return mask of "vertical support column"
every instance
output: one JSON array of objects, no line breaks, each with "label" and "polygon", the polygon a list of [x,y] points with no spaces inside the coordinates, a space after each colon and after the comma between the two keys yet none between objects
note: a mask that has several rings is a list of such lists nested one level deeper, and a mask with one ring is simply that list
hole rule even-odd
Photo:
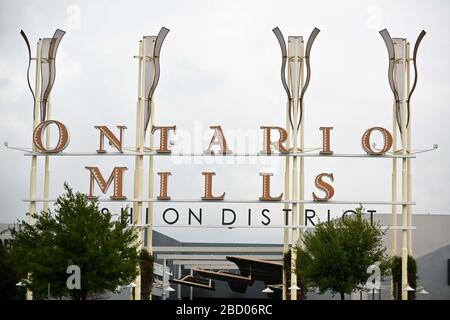
[{"label": "vertical support column", "polygon": [[[50,174],[49,170],[50,162],[50,157],[46,154],[44,161],[44,200],[48,200],[49,198],[49,192]],[[47,101],[47,106],[46,119],[49,120],[51,119],[51,98],[49,94]],[[48,126],[46,130],[46,148],[50,149],[50,141],[51,137],[50,132],[50,126]],[[48,201],[44,201],[43,206],[43,211],[48,210],[49,206],[49,202]]]},{"label": "vertical support column", "polygon": [[[391,226],[395,228],[392,231],[392,244],[391,253],[392,257],[397,256],[398,248],[398,231],[396,228],[398,224],[397,219],[397,205],[392,204],[391,209]],[[397,189],[398,191],[397,182],[397,158],[393,157],[392,160],[392,165],[391,188],[391,200],[393,203],[397,201]],[[397,152],[397,121],[396,102],[394,97],[393,102],[392,125],[392,131],[393,145],[392,150],[394,156]],[[395,298],[395,288],[396,284],[394,282],[391,278],[391,299],[394,300]],[[394,75],[396,74],[396,69],[397,61],[394,64]],[[398,78],[394,76],[394,81]]]},{"label": "vertical support column", "polygon": [[[42,39],[39,39],[37,46],[36,55],[35,90],[34,89],[35,96],[34,100],[33,121],[33,131],[38,126],[39,122],[39,103],[41,87],[40,88],[41,67],[42,45]],[[36,211],[36,201],[34,201],[36,197],[37,170],[37,156],[33,154],[31,161],[30,182],[29,199],[30,197],[29,214],[29,223],[32,224],[34,223],[34,218]],[[28,300],[32,300],[33,296],[31,291],[27,290],[26,299]],[[37,151],[33,143],[32,144],[32,151],[35,152]]]},{"label": "vertical support column", "polygon": [[[397,158],[393,157],[392,160],[392,180],[391,195],[392,195],[391,199],[392,203],[397,201]],[[392,151],[395,156],[397,150],[397,133],[396,110],[395,101],[393,107],[393,124],[392,129],[393,145],[393,149]],[[392,256],[397,256],[397,250],[398,246],[397,241],[397,230],[393,228],[392,233],[392,247],[391,252]],[[397,205],[393,204],[391,208],[391,227],[397,227]]]},{"label": "vertical support column", "polygon": [[[135,158],[134,183],[133,219],[134,230],[139,235],[138,238],[140,245],[138,250],[140,250],[142,245],[142,238],[140,229],[135,225],[140,225],[142,221],[142,204],[143,174],[143,154],[138,154]],[[144,123],[143,102],[144,104],[143,91],[144,60],[143,43],[142,39],[139,44],[139,52],[138,91],[138,96],[136,116],[136,152],[142,153],[143,151],[144,132],[143,127]],[[137,285],[134,291],[134,300],[140,300],[141,292],[141,277],[140,274],[136,277],[135,282]]]},{"label": "vertical support column", "polygon": [[[289,201],[290,197],[290,157],[286,155],[285,160],[285,164],[284,187],[284,199]],[[284,258],[289,251],[289,228],[285,227],[289,225],[289,215],[286,210],[283,218],[284,220],[283,222],[285,226],[284,230],[283,239],[283,258]],[[290,139],[291,131],[289,119],[289,106],[290,102],[288,100],[286,108],[286,131],[289,138],[287,139],[286,144],[286,149],[290,149]],[[287,281],[287,275],[283,267],[283,280],[282,300],[287,300],[287,290],[288,286]],[[290,209],[290,204],[285,202],[284,209]],[[285,261],[283,259],[283,266]]]},{"label": "vertical support column", "polygon": [[[304,202],[303,204],[305,194],[304,189],[304,162],[305,158],[302,156],[300,159],[300,171],[299,194],[299,200],[301,201],[299,205],[299,221],[300,225],[305,225],[305,217]],[[299,90],[301,91],[303,88],[305,80],[305,72],[304,74],[305,66],[305,61],[304,42],[302,39],[301,44],[301,70],[300,85]],[[303,103],[302,117],[302,121],[300,127],[300,145],[299,147],[301,152],[304,152],[304,134],[305,112],[304,104]],[[299,228],[299,239],[298,241],[299,245],[303,245],[304,228]]]},{"label": "vertical support column", "polygon": [[[190,299],[192,302],[193,298],[193,288],[191,285],[190,290]],[[191,267],[190,275],[193,276],[193,270]]]},{"label": "vertical support column", "polygon": [[[35,87],[34,111],[33,112],[33,131],[38,126],[39,122],[39,115],[40,91],[41,63],[42,41],[40,38],[37,44],[36,58]],[[33,200],[36,198],[37,165],[37,156],[33,155],[31,160],[30,186],[30,190],[29,221],[31,223],[33,223],[33,219],[36,212],[36,201]],[[32,142],[32,151],[34,152],[38,151]]]},{"label": "vertical support column", "polygon": [[[181,297],[181,284],[178,284],[177,293],[177,299],[179,300],[183,299]],[[182,276],[181,265],[178,265],[178,278],[179,280]]]},{"label": "vertical support column", "polygon": [[[405,58],[406,56],[405,65],[406,63],[405,71],[405,75],[406,79],[405,83],[406,89],[405,95],[405,99],[407,99],[407,96],[410,91],[410,46],[409,42],[406,42],[406,53]],[[411,159],[407,157],[407,178],[408,182],[407,187],[407,198],[408,202],[412,202],[412,178]],[[409,124],[407,130],[407,154],[411,154],[411,114],[409,114]],[[410,228],[407,235],[408,241],[408,254],[412,256],[413,253],[412,248],[412,231]],[[408,213],[408,226],[411,227],[412,225],[412,206],[408,205],[407,209]]]},{"label": "vertical support column", "polygon": [[[150,37],[145,37],[143,44],[144,66],[145,74],[154,74],[154,70],[147,70],[146,68],[154,68],[154,63],[149,64],[144,62],[154,56],[154,51],[156,39],[158,37],[152,36]],[[147,214],[148,216],[146,230],[147,228],[147,237],[146,241],[147,245],[147,250],[149,254],[153,255],[153,237],[152,239],[153,231],[153,202],[147,202]],[[149,158],[148,194],[148,198],[150,201],[153,197],[154,189],[154,157],[150,153]],[[149,148],[150,152],[153,152],[154,141],[154,137],[151,132],[154,121],[155,108],[154,103],[154,98],[151,101],[151,109],[149,125],[148,124],[147,132],[149,132]],[[150,297],[151,300],[151,294]]]},{"label": "vertical support column", "polygon": [[[152,256],[153,252],[152,232],[153,230],[153,202],[148,202],[147,208],[148,210],[148,214],[147,235],[147,250]],[[153,155],[149,155],[149,166],[148,189],[148,198],[149,200],[153,199],[154,191],[154,159]],[[149,132],[151,132],[151,129],[154,123],[154,115],[155,109],[153,99],[151,105],[151,109],[152,109],[149,126]],[[149,144],[149,148],[153,153],[154,141],[154,135],[150,133]]]},{"label": "vertical support column", "polygon": [[[406,123],[407,119],[406,100],[407,94],[406,90],[407,74],[407,66],[406,39],[395,38],[394,43],[395,51],[399,53],[396,57],[400,56],[401,66],[402,64],[401,73],[397,79],[399,95],[401,106],[401,124],[402,128],[401,132],[402,150],[402,155],[407,156],[407,134]],[[408,192],[407,187],[408,183],[407,166],[407,160],[404,156],[402,159],[402,224],[403,227],[402,232],[402,278],[401,290],[402,300],[408,300],[408,292],[403,289],[408,286],[407,272],[408,266],[408,233],[407,229],[408,225],[408,206],[405,204],[408,200]]]},{"label": "vertical support column", "polygon": [[[288,82],[292,95],[291,108],[293,108],[294,117],[293,122],[294,126],[293,131],[293,145],[291,149],[295,152],[298,152],[298,131],[297,127],[299,116],[298,109],[300,88],[301,58],[301,53],[302,37],[288,37]],[[297,300],[297,281],[296,270],[297,250],[296,246],[298,241],[298,203],[294,202],[292,205],[292,238],[291,261],[291,300]],[[298,156],[293,156],[292,183],[292,200],[297,201],[299,193],[298,192]]]},{"label": "vertical support column", "polygon": [[[397,250],[398,246],[397,241],[397,205],[392,204],[391,209],[391,226],[395,228],[392,229],[391,256],[394,257],[397,255]],[[391,200],[393,203],[397,201],[397,158],[393,157],[392,160],[392,175],[391,179],[392,183],[391,188]],[[395,100],[393,106],[393,124],[392,129],[393,145],[392,150],[394,156],[397,151],[397,133],[396,110]],[[395,292],[394,288],[395,284],[391,278],[391,300],[395,300]]]},{"label": "vertical support column", "polygon": [[167,289],[166,290],[167,284],[166,285],[167,281],[166,273],[167,275],[166,268],[166,259],[163,259],[163,276],[162,293],[162,300],[166,300],[167,299],[166,295]]}]

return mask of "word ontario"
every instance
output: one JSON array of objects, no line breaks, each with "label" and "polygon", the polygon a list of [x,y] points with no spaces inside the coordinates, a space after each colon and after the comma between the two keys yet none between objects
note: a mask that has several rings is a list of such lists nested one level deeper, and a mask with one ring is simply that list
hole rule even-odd
[{"label": "word ontario", "polygon": [[[67,128],[62,122],[55,120],[44,120],[36,127],[33,133],[33,143],[37,151],[41,153],[59,153],[66,149],[69,143],[69,133]],[[114,167],[108,178],[106,180],[98,166],[85,166],[90,174],[90,183],[89,198],[94,199],[94,186],[96,182],[102,193],[106,194],[111,184],[113,184],[113,194],[109,197],[114,200],[122,200],[126,199],[122,189],[124,174],[128,167]],[[363,150],[370,156],[378,156],[383,155],[392,147],[393,139],[389,131],[381,127],[372,127],[365,131],[361,140]],[[287,130],[276,126],[261,126],[263,137],[263,144],[260,153],[269,155],[275,152],[283,154],[292,154],[293,148],[287,149],[285,145],[288,138]],[[93,127],[99,131],[99,147],[95,152],[100,153],[106,153],[105,146],[105,137],[110,145],[123,154],[124,131],[127,127],[123,125],[116,126],[118,133],[116,134],[106,126],[102,125]],[[232,153],[227,144],[226,138],[220,125],[210,126],[213,131],[211,141],[204,153],[212,155],[217,154],[226,155]],[[331,183],[335,181],[333,173],[321,173],[316,176],[314,183],[316,187],[324,193],[321,197],[312,192],[313,201],[328,201],[334,196],[334,189]],[[152,126],[150,135],[159,132],[159,146],[149,151],[161,154],[170,154],[169,141],[170,132],[176,133],[176,126]],[[213,195],[213,177],[215,172],[206,171],[201,173],[204,177],[204,193],[201,199],[206,201],[211,200],[225,200],[225,192],[219,195]],[[262,183],[262,191],[259,201],[282,201],[283,193],[277,196],[272,196],[270,190],[270,177],[274,174],[261,171]],[[169,177],[172,172],[156,172],[160,178],[160,188],[157,200],[170,200],[169,191]],[[330,138],[333,127],[320,127],[322,134],[322,149],[319,153],[325,156],[332,154]],[[47,147],[43,141],[44,132],[50,125],[54,125],[58,130],[58,141],[53,148]],[[380,149],[374,150],[371,145],[371,136],[373,132],[380,132],[383,138],[383,143]],[[274,131],[278,136],[277,140],[273,138]],[[323,181],[326,177],[329,181]]]}]

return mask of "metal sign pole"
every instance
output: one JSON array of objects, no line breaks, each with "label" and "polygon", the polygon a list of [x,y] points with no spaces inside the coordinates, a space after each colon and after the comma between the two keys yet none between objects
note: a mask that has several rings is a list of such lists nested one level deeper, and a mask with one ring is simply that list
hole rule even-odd
[{"label": "metal sign pole", "polygon": [[[416,87],[418,76],[416,60],[418,48],[426,33],[423,29],[417,39],[414,47],[413,58],[410,60],[409,44],[405,38],[398,38],[392,39],[388,31],[384,29],[379,32],[387,47],[389,58],[388,79],[394,98],[395,105],[394,110],[394,126],[393,130],[394,138],[393,158],[398,156],[396,148],[396,122],[401,134],[402,180],[402,248],[401,253],[402,269],[401,290],[402,300],[408,300],[408,291],[406,291],[408,284],[407,268],[408,264],[408,255],[412,255],[412,235],[410,226],[412,225],[412,211],[410,202],[412,199],[412,183],[411,162],[409,158],[412,152],[411,147],[410,104],[411,97]],[[396,175],[397,171],[395,158],[393,161],[392,184],[392,224],[397,228],[396,208],[393,206],[396,200],[397,184],[397,179]],[[414,68],[415,76],[412,88],[410,90],[410,61],[414,61]],[[397,254],[397,238],[395,230],[393,233],[393,240],[392,255]],[[392,282],[392,291],[394,291],[394,285]]]},{"label": "metal sign pole", "polygon": [[[136,152],[143,152],[143,143],[144,139],[143,134],[143,124],[144,120],[143,113],[143,104],[144,100],[143,95],[144,60],[143,41],[139,41],[139,54],[138,58],[139,60],[138,83],[138,96],[136,116]],[[143,173],[143,155],[136,155],[135,158],[134,183],[134,197],[135,201],[133,203],[133,224],[137,225],[142,223],[141,219],[142,215],[142,205]],[[136,285],[132,299],[135,300],[140,300],[141,292],[141,277],[139,273],[135,280]],[[134,228],[135,232],[139,235],[138,240],[141,248],[142,243],[141,238],[141,232],[139,228]]]},{"label": "metal sign pole", "polygon": [[[304,188],[305,190],[304,168],[304,157],[300,157],[300,169],[299,196],[299,200],[302,201],[305,199],[305,195]],[[300,85],[299,90],[303,89],[305,82],[305,57],[304,42],[302,37],[300,49],[301,49],[301,64]],[[302,112],[302,120],[300,126],[300,151],[304,153],[304,135],[305,113],[304,103],[303,105]],[[304,203],[300,202],[299,209],[299,224],[301,225],[305,224],[305,216]],[[304,229],[301,228],[299,231],[298,245],[302,246],[303,244]]]},{"label": "metal sign pole", "polygon": [[[47,154],[44,159],[44,200],[48,200],[49,198],[49,194],[50,172],[50,158]],[[49,94],[47,101],[47,104],[46,119],[50,121],[51,113],[51,99]],[[46,146],[49,150],[50,148],[50,138],[51,140],[50,131],[50,126],[48,126],[46,130]],[[43,204],[43,209],[44,211],[48,210],[50,201],[45,201]]]},{"label": "metal sign pole", "polygon": [[[407,166],[407,158],[402,158],[402,201],[404,202],[402,205],[402,222],[403,227],[402,232],[402,284],[401,288],[402,292],[402,300],[408,300],[408,293],[405,289],[408,285],[407,273],[408,259],[408,230],[406,229],[408,226],[408,207],[406,203],[408,196],[407,187],[408,183]],[[403,50],[401,61],[403,65],[403,77],[402,81],[403,87],[399,94],[401,101],[401,129],[402,155],[407,155],[407,137],[406,120],[407,118],[406,101],[407,94],[404,89],[406,89],[406,65],[407,61],[406,50],[406,39],[395,39],[394,44],[401,43]]]},{"label": "metal sign pole", "polygon": [[[292,107],[294,112],[293,145],[293,149],[296,153],[298,149],[298,126],[297,126],[299,114],[298,106],[299,100],[300,73],[302,72],[301,67],[302,37],[292,37],[288,37],[288,61],[289,65],[288,70],[288,81],[292,95]],[[291,300],[297,300],[297,281],[296,268],[297,250],[296,246],[298,241],[298,229],[293,227],[292,232],[291,264]],[[292,199],[297,201],[299,196],[298,187],[299,178],[298,171],[298,156],[293,156],[292,183]],[[292,223],[294,226],[298,225],[298,203],[292,203]]]},{"label": "metal sign pole", "polygon": [[[43,39],[39,39],[37,46],[36,57],[35,88],[35,92],[33,118],[33,131],[38,126],[39,122],[40,85],[41,67],[42,40]],[[29,219],[30,223],[33,223],[33,219],[36,212],[36,201],[34,201],[36,197],[37,156],[33,154],[31,163],[30,186],[30,194]],[[33,152],[37,152],[35,145],[32,142],[32,148]]]},{"label": "metal sign pole", "polygon": [[[393,157],[392,160],[392,174],[391,181],[392,179],[391,194],[391,199],[392,203],[397,202],[397,158]],[[393,154],[395,155],[397,151],[397,133],[396,110],[396,104],[394,98],[393,109],[393,115],[392,120],[393,122],[392,127],[393,149]],[[394,258],[397,254],[397,250],[398,246],[397,241],[397,229],[394,228],[392,231],[392,244],[391,254]],[[391,207],[391,225],[395,227],[397,226],[397,205],[393,204]],[[391,278],[391,299],[394,300],[395,298],[395,284]]]},{"label": "metal sign pole", "polygon": [[[405,70],[406,82],[406,92],[409,93],[410,91],[410,45],[408,41],[406,44],[406,62],[405,60],[406,66]],[[407,187],[407,202],[412,201],[412,180],[411,163],[411,159],[407,158],[407,178],[408,182]],[[408,115],[407,138],[407,153],[411,155],[411,111]],[[412,251],[412,231],[408,229],[408,254],[412,256],[413,252]],[[408,226],[412,226],[412,206],[408,204]]]},{"label": "metal sign pole", "polygon": [[[146,240],[147,246],[147,250],[151,256],[153,253],[153,203],[149,202],[147,205],[147,228],[146,226],[147,233]],[[154,191],[154,157],[150,154],[148,161],[149,168],[148,185],[148,199],[152,199]],[[149,125],[149,130],[150,134],[149,141],[149,150],[153,152],[154,140],[154,136],[151,132],[154,121],[155,108],[154,101],[152,98],[150,107],[151,109]],[[145,59],[149,59],[149,57],[154,57],[154,52],[156,37],[152,37],[151,45],[150,47],[144,46],[144,51]],[[144,64],[144,68],[153,68],[152,74],[155,72],[154,67],[154,63],[150,64]],[[150,289],[150,295],[149,299],[152,300],[152,286]]]},{"label": "metal sign pole", "polygon": [[[290,157],[286,157],[285,160],[284,190],[284,200],[290,200],[290,173],[291,175],[290,166]],[[284,228],[283,233],[284,240],[283,244],[283,258],[287,255],[289,251],[289,228]],[[286,131],[289,138],[291,133],[290,127],[289,116],[289,111],[290,101],[288,101],[286,105]],[[283,272],[283,282],[282,299],[285,300],[287,299],[287,275],[284,269]],[[282,223],[285,225],[289,225],[289,215],[287,211],[284,211],[284,217],[285,221]],[[290,145],[290,139],[287,139],[286,143],[286,147],[289,151]],[[284,209],[286,210],[290,208],[290,203],[284,203]],[[286,261],[283,260],[283,267]]]},{"label": "metal sign pole", "polygon": [[166,300],[167,298],[167,291],[166,289],[168,281],[166,274],[166,259],[163,259],[163,272],[162,295],[162,300]]},{"label": "metal sign pole", "polygon": [[[39,39],[37,44],[36,57],[35,88],[33,118],[33,133],[39,122],[39,114],[40,92],[41,88],[40,84],[41,70],[42,42],[42,39]],[[36,211],[36,194],[37,172],[37,156],[33,155],[31,161],[30,184],[30,189],[29,196],[30,194],[29,215],[29,223],[32,224],[34,223],[34,218]],[[33,295],[31,291],[27,289],[26,300],[33,300]],[[34,152],[38,151],[32,142],[32,151]]]}]

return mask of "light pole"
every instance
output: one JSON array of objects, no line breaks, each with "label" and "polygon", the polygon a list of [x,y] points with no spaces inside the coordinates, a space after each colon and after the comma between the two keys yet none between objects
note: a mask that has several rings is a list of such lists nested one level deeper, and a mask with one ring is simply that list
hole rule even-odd
[{"label": "light pole", "polygon": [[[126,286],[124,287],[127,288],[131,288],[132,294],[132,300],[136,300],[135,297],[135,289],[137,286],[138,285],[134,282],[132,282]],[[120,288],[119,286],[118,288]]]},{"label": "light pole", "polygon": [[21,280],[20,282],[16,283],[16,286],[20,288],[24,288],[26,286],[25,283],[24,284]]}]

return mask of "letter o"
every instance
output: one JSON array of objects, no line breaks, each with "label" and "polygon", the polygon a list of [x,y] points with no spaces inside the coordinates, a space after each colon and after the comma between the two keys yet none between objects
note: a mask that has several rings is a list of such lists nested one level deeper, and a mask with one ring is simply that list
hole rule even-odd
[{"label": "letter o", "polygon": [[[367,154],[372,155],[383,155],[392,147],[393,141],[392,136],[389,131],[384,128],[380,127],[372,127],[365,132],[362,137],[362,147],[364,151],[366,151]],[[384,142],[383,147],[382,149],[378,151],[374,151],[371,146],[370,142],[370,138],[373,131],[378,131],[382,133]]]},{"label": "letter o", "polygon": [[342,220],[344,220],[344,219],[348,217],[346,216],[350,213],[356,215],[356,211],[349,209],[351,210],[345,210],[347,211],[343,212],[342,216]]},{"label": "letter o", "polygon": [[[68,146],[69,142],[69,134],[67,128],[61,122],[54,120],[45,120],[40,123],[35,129],[33,133],[33,143],[36,148],[38,152],[53,153],[57,153],[62,151]],[[58,138],[58,142],[56,146],[52,149],[47,149],[44,145],[42,138],[43,133],[48,126],[52,123],[56,125],[59,131]]]},{"label": "letter o", "polygon": [[[179,214],[177,210],[173,208],[167,208],[163,213],[163,219],[165,223],[171,225],[171,224],[175,224],[178,220],[179,218]],[[175,219],[173,221],[169,221],[166,219],[166,215],[168,211],[174,211],[176,215]]]}]

